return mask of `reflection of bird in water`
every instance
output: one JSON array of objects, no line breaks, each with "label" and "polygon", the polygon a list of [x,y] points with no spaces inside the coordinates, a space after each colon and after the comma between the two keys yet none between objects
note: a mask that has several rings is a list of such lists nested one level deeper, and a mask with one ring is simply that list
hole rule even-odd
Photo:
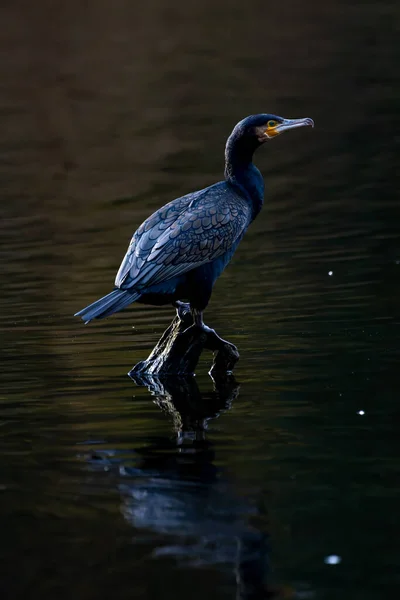
[{"label": "reflection of bird in water", "polygon": [[160,305],[172,303],[179,309],[184,298],[189,301],[195,326],[205,327],[202,314],[209,301],[214,283],[227,265],[248,227],[260,211],[263,203],[264,185],[262,175],[252,162],[253,153],[261,144],[287,130],[313,124],[313,120],[306,118],[293,120],[267,114],[261,114],[247,117],[236,125],[227,141],[225,153],[225,181],[177,199],[159,209],[142,224],[134,235],[116,277],[115,290],[77,313],[86,323],[97,318],[103,318],[121,310],[133,302]]},{"label": "reflection of bird in water", "polygon": [[135,449],[135,462],[134,467],[126,450],[122,450],[124,458],[118,459],[118,452],[96,450],[89,457],[91,468],[104,474],[118,489],[121,499],[121,511],[126,521],[138,532],[147,537],[155,558],[174,558],[183,567],[200,567],[215,566],[234,575],[236,582],[236,600],[287,600],[297,598],[289,588],[271,588],[266,581],[269,570],[269,543],[265,525],[264,502],[260,501],[259,492],[243,495],[215,462],[215,451],[212,443],[206,439],[207,423],[231,407],[239,393],[239,387],[233,376],[221,376],[213,379],[214,389],[208,392],[200,392],[195,378],[157,377],[146,375],[131,375],[137,384],[147,386],[158,407],[172,418],[176,439],[152,439],[148,446]]},{"label": "reflection of bird in water", "polygon": [[[257,507],[237,494],[233,486],[223,478],[221,470],[214,464],[215,454],[212,445],[206,438],[207,422],[229,409],[239,393],[239,387],[233,376],[224,376],[213,380],[214,390],[207,393],[200,392],[195,378],[155,377],[147,376],[132,376],[136,383],[147,386],[158,406],[172,418],[176,439],[177,453],[160,452],[160,447],[147,448],[141,462],[141,469],[152,476],[136,482],[134,486],[123,484],[119,488],[123,501],[122,513],[133,526],[170,536],[169,542],[158,546],[154,551],[155,557],[173,556],[184,564],[192,566],[216,564],[229,566],[236,569],[237,585],[242,590],[261,586],[265,576],[267,547],[266,535],[250,526],[248,521],[258,513]],[[243,592],[239,597],[243,600],[247,597]]]},{"label": "reflection of bird in water", "polygon": [[[237,493],[231,482],[226,481],[220,468],[215,465],[215,451],[212,444],[206,438],[207,422],[229,409],[239,392],[239,387],[232,375],[213,380],[214,389],[204,393],[200,392],[195,378],[160,378],[147,376],[131,376],[137,384],[147,386],[155,402],[172,420],[176,437],[174,442],[170,439],[153,439],[147,447],[135,449],[135,466],[129,466],[118,460],[118,453],[96,450],[89,459],[94,469],[107,474],[118,488],[121,498],[121,512],[128,523],[141,532],[149,534],[154,558],[171,557],[187,568],[218,564],[223,569],[235,570],[238,589],[254,587],[255,583],[261,585],[265,575],[267,547],[265,534],[252,527],[248,521],[258,513],[257,507]],[[239,598],[248,600],[242,592]],[[246,574],[251,575],[251,585]]]}]

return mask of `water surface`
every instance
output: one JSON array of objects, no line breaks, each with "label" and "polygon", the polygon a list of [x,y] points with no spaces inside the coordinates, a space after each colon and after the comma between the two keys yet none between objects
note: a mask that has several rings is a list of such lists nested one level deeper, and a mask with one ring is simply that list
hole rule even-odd
[{"label": "water surface", "polygon": [[[2,517],[0,552],[4,598],[169,599],[181,594],[189,598],[248,599],[272,597],[331,600],[388,598],[398,586],[398,451],[396,419],[398,408],[400,238],[398,227],[398,43],[394,24],[399,11],[395,2],[299,4],[287,0],[277,12],[263,2],[206,2],[168,8],[154,0],[139,10],[129,1],[61,4],[57,9],[46,3],[8,3],[1,37],[6,53],[0,64],[2,79],[1,250],[2,292],[0,299],[3,362],[0,403],[0,506]],[[266,207],[248,232],[228,270],[216,284],[206,322],[239,347],[241,357],[234,379],[214,384],[207,374],[211,356],[204,355],[194,381],[153,382],[150,391],[126,376],[133,364],[145,358],[173,316],[172,309],[137,306],[85,328],[72,314],[109,290],[132,232],[151,211],[179,195],[221,179],[224,141],[234,124],[245,115],[262,110],[290,117],[313,116],[317,128],[293,131],[260,149],[256,162],[266,177]]]}]

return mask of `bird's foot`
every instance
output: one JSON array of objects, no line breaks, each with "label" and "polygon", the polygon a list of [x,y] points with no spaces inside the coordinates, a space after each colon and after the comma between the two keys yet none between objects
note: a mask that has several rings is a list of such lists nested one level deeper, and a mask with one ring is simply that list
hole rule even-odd
[{"label": "bird's foot", "polygon": [[190,329],[194,333],[196,330],[196,333],[203,332],[206,336],[210,335],[216,335],[215,331],[206,325],[203,320],[203,311],[196,308],[190,308],[193,320],[193,325],[185,329],[182,333],[186,333]]},{"label": "bird's foot", "polygon": [[[236,347],[219,336],[214,329],[211,328],[206,325],[203,320],[203,312],[195,308],[191,308],[189,304],[178,301],[175,304],[177,311],[179,317],[184,324],[188,323],[188,325],[179,335],[181,339],[196,339],[205,344],[207,348],[215,352],[229,349],[237,353]],[[191,312],[192,320],[189,326],[188,317]]]},{"label": "bird's foot", "polygon": [[203,320],[203,311],[193,308],[191,308],[191,313],[193,321],[193,324],[181,333],[185,333],[190,330],[192,333],[196,332],[196,334],[203,333],[206,337],[210,335],[216,335],[215,331],[206,325]]},{"label": "bird's foot", "polygon": [[203,318],[203,311],[195,308],[191,308],[191,312],[193,320],[194,325],[195,325],[202,329],[206,328],[209,329],[204,323]]},{"label": "bird's foot", "polygon": [[204,324],[201,326],[194,323],[185,329],[180,333],[180,337],[190,338],[191,336],[205,342],[207,338],[209,333],[213,331],[209,327]]},{"label": "bird's foot", "polygon": [[177,315],[182,322],[189,313],[190,315],[190,304],[188,303],[183,302],[179,301],[173,302],[176,309]]}]

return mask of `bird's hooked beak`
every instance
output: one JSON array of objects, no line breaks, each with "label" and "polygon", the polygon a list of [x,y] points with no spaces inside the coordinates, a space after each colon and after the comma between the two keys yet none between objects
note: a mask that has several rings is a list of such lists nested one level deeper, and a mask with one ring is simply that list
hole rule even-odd
[{"label": "bird's hooked beak", "polygon": [[[281,133],[290,129],[306,126],[314,127],[314,121],[310,118],[302,118],[300,119],[286,119],[281,123],[278,124],[274,129],[274,135],[277,135]],[[271,134],[272,132],[268,130],[267,134]]]}]

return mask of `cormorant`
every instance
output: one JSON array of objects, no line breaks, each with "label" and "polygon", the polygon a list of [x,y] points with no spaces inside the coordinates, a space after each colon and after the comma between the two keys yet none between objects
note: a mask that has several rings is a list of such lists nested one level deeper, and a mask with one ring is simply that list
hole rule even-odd
[{"label": "cormorant", "polygon": [[179,309],[184,299],[188,300],[195,325],[204,327],[203,313],[210,299],[214,283],[229,262],[248,227],[262,209],[264,185],[261,173],[252,162],[253,153],[263,143],[290,129],[305,126],[315,126],[311,118],[287,119],[269,114],[250,115],[238,123],[227,140],[225,151],[225,180],[172,201],[147,218],[134,234],[116,277],[114,290],[77,313],[86,323],[97,318],[103,318],[121,310],[133,302],[157,305],[172,304]]}]

